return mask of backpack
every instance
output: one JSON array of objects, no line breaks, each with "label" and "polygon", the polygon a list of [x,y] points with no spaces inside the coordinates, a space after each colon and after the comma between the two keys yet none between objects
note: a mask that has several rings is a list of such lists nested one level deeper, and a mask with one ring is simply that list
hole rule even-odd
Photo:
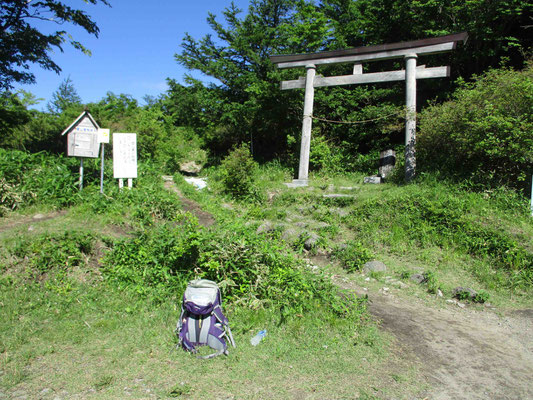
[{"label": "backpack", "polygon": [[221,354],[228,354],[226,339],[235,347],[228,320],[223,313],[221,305],[221,296],[219,287],[215,282],[203,279],[197,279],[189,282],[183,296],[180,318],[175,331],[179,339],[179,343],[176,347],[181,347],[185,350],[195,354],[198,350],[198,347],[206,345],[217,351],[214,353],[200,358],[206,359],[215,357]]}]

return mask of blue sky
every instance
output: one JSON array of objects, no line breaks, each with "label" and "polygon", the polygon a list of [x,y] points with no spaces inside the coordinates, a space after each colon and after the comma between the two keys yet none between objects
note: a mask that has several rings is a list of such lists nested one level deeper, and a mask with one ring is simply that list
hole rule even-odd
[{"label": "blue sky", "polygon": [[[59,26],[47,23],[47,29],[64,29],[93,52],[90,57],[65,44],[63,53],[55,51],[52,59],[63,69],[60,75],[35,66],[30,69],[35,74],[37,83],[33,85],[19,85],[15,87],[29,91],[39,98],[44,98],[35,108],[44,110],[48,102],[63,80],[69,76],[84,103],[97,101],[103,98],[108,91],[129,94],[141,102],[144,95],[156,96],[166,90],[166,78],[172,78],[182,82],[186,70],[175,61],[174,54],[181,52],[181,43],[186,31],[197,39],[212,32],[206,21],[209,11],[220,17],[218,21],[223,21],[222,10],[230,5],[231,0],[152,0],[110,0],[111,8],[102,4],[86,6],[82,0],[71,0],[65,2],[73,7],[85,10],[99,26],[100,32],[98,40],[81,29],[69,25]],[[249,0],[234,0],[235,5],[243,10],[243,17],[248,10]],[[203,75],[193,74],[197,78],[203,79]]]}]

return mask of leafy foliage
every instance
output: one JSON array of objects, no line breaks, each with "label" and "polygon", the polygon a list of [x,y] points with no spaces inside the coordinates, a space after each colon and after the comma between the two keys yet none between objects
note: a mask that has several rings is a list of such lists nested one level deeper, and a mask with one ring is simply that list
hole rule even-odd
[{"label": "leafy foliage", "polygon": [[44,234],[30,240],[24,240],[18,243],[14,250],[14,254],[20,258],[29,257],[32,268],[40,273],[44,273],[54,269],[60,269],[67,270],[75,266],[79,266],[84,264],[85,260],[84,256],[91,254],[95,238],[92,234],[68,230],[60,234]]},{"label": "leafy foliage", "polygon": [[236,198],[240,199],[257,197],[258,194],[254,183],[258,169],[258,164],[254,161],[246,144],[242,144],[240,147],[236,147],[222,162],[221,167],[222,183],[226,191]]},{"label": "leafy foliage", "polygon": [[360,271],[365,263],[373,259],[374,256],[371,251],[364,246],[361,242],[355,241],[351,241],[342,246],[337,247],[333,252],[333,256],[338,260],[339,260],[343,268],[349,272],[353,272]]},{"label": "leafy foliage", "polygon": [[70,77],[67,77],[60,85],[57,91],[52,95],[52,99],[47,107],[49,111],[53,114],[59,114],[64,111],[73,106],[81,106],[81,99],[76,90]]},{"label": "leafy foliage", "polygon": [[[76,41],[63,30],[56,31],[50,34],[43,33],[31,22],[36,21],[47,21],[61,25],[67,23],[80,27],[90,34],[98,36],[99,30],[96,24],[84,11],[75,9],[59,1],[52,0],[35,2],[20,0],[1,0],[0,5],[0,56],[0,89],[9,90],[14,82],[27,83],[35,83],[35,77],[32,73],[27,71],[31,63],[35,63],[44,68],[58,73],[62,70],[52,59],[50,55],[53,48],[61,50],[64,43],[68,41],[71,45],[85,53],[90,53],[80,42]],[[86,3],[97,4],[99,0],[86,0]],[[106,0],[100,0],[103,4],[110,5]]]},{"label": "leafy foliage", "polygon": [[[352,213],[356,217],[352,221],[359,220],[357,228],[363,230],[368,229],[386,231],[388,237],[382,237],[379,242],[386,243],[394,237],[400,235],[405,235],[414,246],[423,247],[435,245],[445,248],[458,247],[472,256],[486,260],[496,268],[505,272],[507,279],[492,275],[497,282],[488,283],[513,287],[530,287],[533,283],[533,253],[521,244],[518,239],[494,226],[483,223],[483,219],[471,214],[469,203],[451,193],[440,193],[438,198],[432,193],[419,193],[415,195],[407,193],[389,198],[368,200],[359,205]],[[365,221],[373,221],[372,226]],[[526,206],[519,209],[526,210]]]},{"label": "leafy foliage", "polygon": [[418,142],[419,165],[425,170],[438,171],[445,176],[471,180],[475,184],[495,186],[504,185],[521,188],[527,187],[533,166],[533,119],[531,111],[533,107],[533,64],[523,71],[517,72],[509,69],[491,70],[472,83],[466,84],[455,92],[453,100],[426,108],[420,115],[420,131]]},{"label": "leafy foliage", "polygon": [[79,191],[76,177],[74,173],[79,167],[76,160],[54,156],[44,153],[29,154],[24,152],[0,149],[0,179],[3,183],[5,192],[10,194],[6,197],[2,196],[2,206],[13,209],[21,206],[30,204],[38,200],[41,203],[50,204],[61,207],[73,204],[79,199]]},{"label": "leafy foliage", "polygon": [[254,231],[239,224],[233,224],[216,231],[208,232],[200,229],[194,221],[184,217],[179,220],[180,229],[175,229],[167,223],[142,232],[138,237],[118,242],[104,259],[105,275],[119,286],[131,288],[141,294],[160,299],[181,293],[189,280],[195,277],[219,281],[225,299],[232,304],[255,308],[273,308],[287,315],[309,311],[317,306],[331,308],[327,313],[333,312],[342,315],[351,315],[350,302],[337,297],[335,288],[322,277],[303,271],[303,264],[288,254],[282,244],[255,235]]},{"label": "leafy foliage", "polygon": [[[280,80],[296,78],[297,70],[274,70],[267,57],[273,54],[301,53],[412,40],[465,31],[469,32],[470,38],[467,44],[454,51],[452,59],[447,56],[433,56],[429,63],[450,64],[452,72],[468,80],[471,76],[499,63],[503,56],[512,66],[521,67],[532,41],[527,29],[532,3],[516,0],[495,1],[483,0],[441,2],[436,0],[416,1],[385,0],[379,2],[368,0],[277,1],[262,0],[252,2],[247,15],[241,18],[239,10],[232,6],[224,10],[222,23],[210,13],[208,19],[217,41],[210,34],[199,40],[187,35],[183,40],[181,53],[175,56],[180,64],[214,78],[214,83],[205,86],[189,77],[187,86],[172,84],[165,102],[166,109],[173,113],[178,124],[192,124],[215,156],[223,154],[237,142],[252,141],[256,159],[269,159],[280,156],[290,160],[295,155],[301,123],[302,93],[298,91],[279,91],[277,86]],[[349,125],[315,121],[313,137],[323,139],[318,145],[328,144],[329,151],[343,161],[336,164],[348,170],[371,165],[360,155],[371,155],[375,160],[379,151],[403,145],[403,120],[404,86],[401,82],[374,86],[362,85],[345,88],[338,87],[316,90],[314,116],[336,121],[374,121],[361,124]],[[435,97],[445,98],[453,86],[446,79],[420,83],[418,97],[420,106]],[[402,68],[402,62],[386,61],[365,65],[365,72],[375,72]],[[320,66],[318,72],[326,76],[351,73],[351,66]],[[315,168],[324,167],[324,163],[317,162]]]}]

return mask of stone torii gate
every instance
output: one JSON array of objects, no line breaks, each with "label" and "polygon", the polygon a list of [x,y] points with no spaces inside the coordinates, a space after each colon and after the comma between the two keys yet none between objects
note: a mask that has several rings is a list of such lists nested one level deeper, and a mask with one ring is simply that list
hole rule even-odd
[{"label": "stone torii gate", "polygon": [[[408,182],[414,178],[416,166],[415,150],[416,128],[416,80],[432,78],[449,77],[451,69],[447,66],[427,68],[423,65],[417,67],[416,62],[418,55],[430,55],[443,53],[453,50],[459,41],[466,41],[468,35],[464,32],[456,34],[414,41],[363,47],[309,54],[279,55],[270,56],[270,60],[280,68],[287,68],[306,67],[306,77],[301,77],[297,80],[285,81],[281,82],[281,90],[305,88],[305,94],[298,179],[293,180],[292,186],[306,186],[308,181],[309,158],[311,134],[314,94],[314,88],[321,87],[344,85],[373,83],[406,80],[406,109],[405,142],[405,177]],[[404,58],[406,63],[405,70],[392,71],[373,73],[363,73],[363,62],[387,60],[396,58]],[[353,75],[325,77],[316,76],[316,66],[329,64],[354,63]]]}]

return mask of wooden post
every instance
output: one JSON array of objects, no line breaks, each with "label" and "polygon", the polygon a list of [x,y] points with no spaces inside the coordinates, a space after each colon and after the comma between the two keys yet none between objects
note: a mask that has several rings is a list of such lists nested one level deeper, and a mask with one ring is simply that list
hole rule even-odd
[{"label": "wooden post", "polygon": [[124,185],[124,180],[121,178],[118,179],[119,189],[122,189]]},{"label": "wooden post", "polygon": [[306,76],[305,93],[302,131],[300,157],[298,180],[303,184],[307,184],[309,165],[310,147],[312,123],[313,106],[314,98],[314,80],[316,72],[316,67],[312,63],[306,67],[307,71]]},{"label": "wooden post", "polygon": [[80,167],[79,174],[80,172],[79,185],[79,190],[81,191],[83,188],[83,179],[84,169],[83,162],[83,158],[80,157]]},{"label": "wooden post", "polygon": [[405,180],[408,182],[414,178],[416,173],[416,158],[415,154],[416,132],[416,71],[417,55],[413,53],[405,56],[406,64],[406,114],[405,137]]},{"label": "wooden post", "polygon": [[128,187],[131,191],[132,187],[132,178],[128,178]]},{"label": "wooden post", "polygon": [[101,172],[100,176],[101,180],[100,185],[100,193],[102,194],[104,193],[103,189],[104,175],[104,144],[102,141],[101,145],[101,149],[102,153],[101,158]]},{"label": "wooden post", "polygon": [[531,216],[533,217],[533,177],[532,175],[531,190],[531,204],[530,208],[531,212]]}]

